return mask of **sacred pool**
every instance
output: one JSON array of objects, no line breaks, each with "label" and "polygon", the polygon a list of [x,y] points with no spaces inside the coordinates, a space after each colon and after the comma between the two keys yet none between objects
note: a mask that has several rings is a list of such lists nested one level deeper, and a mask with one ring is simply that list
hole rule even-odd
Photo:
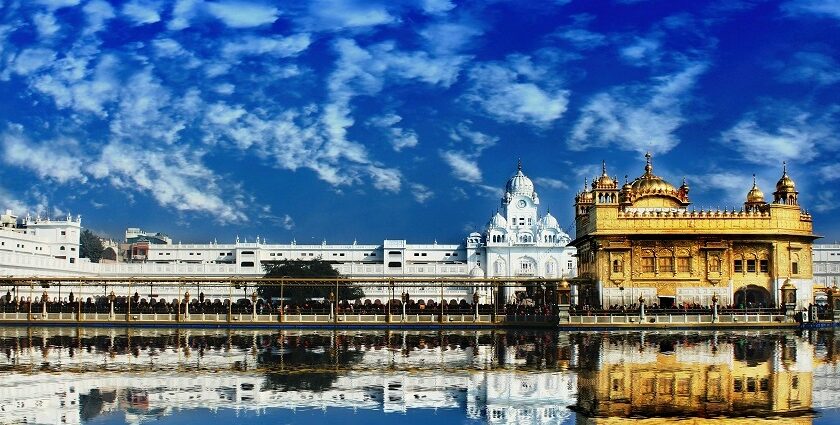
[{"label": "sacred pool", "polygon": [[0,327],[0,423],[76,424],[157,423],[327,423],[358,424],[402,423],[633,424],[671,423],[680,418],[691,424],[752,424],[756,423],[823,424],[840,422],[840,341],[832,330],[642,331],[566,332],[539,330],[432,330],[428,331],[164,329],[37,327]]}]

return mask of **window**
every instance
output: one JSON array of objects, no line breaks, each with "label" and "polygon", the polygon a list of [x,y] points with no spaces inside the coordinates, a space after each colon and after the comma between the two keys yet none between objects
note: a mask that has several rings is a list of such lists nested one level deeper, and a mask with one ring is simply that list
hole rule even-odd
[{"label": "window", "polygon": [[250,261],[244,261],[246,262],[241,262],[240,266],[243,267],[254,267],[254,262]]},{"label": "window", "polygon": [[794,274],[799,274],[798,263],[799,262],[792,262],[791,267],[791,273]]},{"label": "window", "polygon": [[415,253],[413,254],[415,257],[419,256],[419,253]]},{"label": "window", "polygon": [[72,256],[69,260],[70,263],[75,263],[75,258],[72,258]]},{"label": "window", "polygon": [[654,262],[655,258],[653,257],[643,257],[641,263],[642,272],[648,273],[652,273],[655,271],[655,267]]},{"label": "window", "polygon": [[686,273],[690,272],[690,257],[678,257],[677,260],[677,271],[681,273]]},{"label": "window", "polygon": [[425,257],[426,255],[427,257],[427,253],[421,253],[421,256]]},{"label": "window", "polygon": [[244,251],[243,250],[242,255],[254,255],[254,251]]},{"label": "window", "polygon": [[661,274],[661,272],[673,272],[673,257],[658,257],[658,270]]},{"label": "window", "polygon": [[389,255],[399,255],[400,253],[400,251],[389,251]]},{"label": "window", "polygon": [[63,230],[59,233],[62,235],[66,235],[66,231]]},{"label": "window", "polygon": [[733,386],[734,392],[741,392],[743,388],[743,383],[741,379],[739,378],[735,378],[734,380],[734,384]]},{"label": "window", "polygon": [[735,261],[734,259],[734,264],[733,271],[736,273],[742,273],[743,271],[743,261],[740,259],[736,259]]},{"label": "window", "polygon": [[623,269],[621,261],[616,259],[617,260],[614,260],[612,265],[613,273],[622,273],[623,271]]},{"label": "window", "polygon": [[760,260],[759,263],[759,271],[762,273],[768,273],[769,269],[769,261],[765,259],[766,260]]},{"label": "window", "polygon": [[76,248],[75,247],[71,247],[70,250],[72,251],[76,251]]},{"label": "window", "polygon": [[748,259],[746,262],[747,264],[747,272],[751,273],[755,273],[756,271],[756,260],[752,259]]},{"label": "window", "polygon": [[567,263],[567,268],[568,270],[572,270],[573,268],[573,261],[569,260]]},{"label": "window", "polygon": [[63,251],[65,250],[65,247],[64,246],[60,246],[60,250]]},{"label": "window", "polygon": [[388,263],[388,267],[396,268],[401,267],[401,262],[395,261],[393,261]]}]

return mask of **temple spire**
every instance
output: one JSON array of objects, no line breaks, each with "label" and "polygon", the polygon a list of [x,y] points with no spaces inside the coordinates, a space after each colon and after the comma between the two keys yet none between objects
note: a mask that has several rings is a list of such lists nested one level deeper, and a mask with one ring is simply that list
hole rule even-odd
[{"label": "temple spire", "polygon": [[647,175],[651,175],[652,173],[652,162],[651,160],[652,156],[650,152],[645,153],[646,162],[645,171]]}]

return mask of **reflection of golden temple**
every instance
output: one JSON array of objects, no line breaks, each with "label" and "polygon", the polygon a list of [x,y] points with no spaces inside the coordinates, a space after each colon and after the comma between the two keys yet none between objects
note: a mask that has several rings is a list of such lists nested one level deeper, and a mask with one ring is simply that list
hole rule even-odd
[{"label": "reflection of golden temple", "polygon": [[596,370],[580,373],[578,377],[579,392],[576,410],[586,418],[579,417],[579,423],[596,424],[616,424],[623,423],[656,424],[672,423],[676,418],[692,418],[680,423],[697,424],[753,424],[755,417],[768,418],[761,423],[798,424],[810,424],[812,420],[812,372],[808,366],[813,353],[803,344],[786,344],[784,340],[764,342],[757,338],[744,346],[737,343],[699,343],[701,347],[663,342],[661,346],[640,345],[638,349],[615,353],[608,340],[600,347],[602,363]]},{"label": "reflection of golden temple", "polygon": [[578,273],[575,295],[579,304],[597,306],[622,304],[629,305],[641,298],[647,305],[671,306],[684,304],[711,305],[713,295],[720,306],[780,307],[783,283],[788,282],[794,287],[796,304],[800,310],[813,301],[812,243],[815,238],[811,216],[798,205],[798,193],[785,168],[773,194],[775,199],[768,203],[754,180],[741,209],[690,210],[689,187],[685,181],[677,188],[653,173],[652,155],[648,154],[644,174],[620,187],[616,179],[609,177],[605,164],[601,176],[576,196],[576,239],[570,243],[578,249]]}]

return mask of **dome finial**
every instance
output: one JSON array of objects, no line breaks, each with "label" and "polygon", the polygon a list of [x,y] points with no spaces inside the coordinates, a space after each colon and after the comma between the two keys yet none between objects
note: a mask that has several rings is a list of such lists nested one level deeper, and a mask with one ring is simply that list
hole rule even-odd
[{"label": "dome finial", "polygon": [[756,175],[754,172],[752,176],[753,178],[753,187],[756,188],[757,186]]},{"label": "dome finial", "polygon": [[650,152],[649,151],[645,154],[646,162],[645,171],[648,175],[652,174],[652,162],[651,160],[652,156]]},{"label": "dome finial", "polygon": [[606,164],[605,160],[602,160],[602,175],[605,176],[607,175],[606,168]]},{"label": "dome finial", "polygon": [[518,163],[517,165],[518,171],[521,171],[522,169],[522,163],[521,158],[518,159]]},{"label": "dome finial", "polygon": [[786,170],[786,161],[783,161],[783,177],[787,175]]}]

